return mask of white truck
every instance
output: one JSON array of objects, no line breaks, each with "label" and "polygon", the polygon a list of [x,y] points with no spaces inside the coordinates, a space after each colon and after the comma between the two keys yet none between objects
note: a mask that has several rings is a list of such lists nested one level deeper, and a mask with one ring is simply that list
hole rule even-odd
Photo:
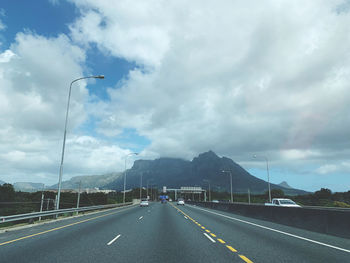
[{"label": "white truck", "polygon": [[265,203],[266,206],[272,206],[289,207],[301,207],[301,206],[297,204],[293,201],[291,199],[279,198],[274,198],[271,203]]}]

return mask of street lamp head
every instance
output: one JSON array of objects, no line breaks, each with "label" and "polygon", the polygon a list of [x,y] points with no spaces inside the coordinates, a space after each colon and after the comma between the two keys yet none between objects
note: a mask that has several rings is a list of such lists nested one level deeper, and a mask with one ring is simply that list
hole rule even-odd
[{"label": "street lamp head", "polygon": [[97,76],[93,76],[95,77],[93,78],[104,79],[104,75],[99,75]]}]

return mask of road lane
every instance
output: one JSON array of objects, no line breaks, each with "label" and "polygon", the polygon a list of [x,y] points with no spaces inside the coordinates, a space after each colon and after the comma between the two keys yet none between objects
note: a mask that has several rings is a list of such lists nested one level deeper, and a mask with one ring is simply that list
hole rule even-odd
[{"label": "road lane", "polygon": [[194,219],[199,224],[208,228],[219,237],[220,236],[225,242],[230,244],[241,253],[245,255],[251,260],[255,262],[348,262],[350,257],[349,253],[302,240],[289,236],[257,227],[204,211],[205,210],[248,221],[283,231],[289,232],[332,244],[346,249],[350,249],[350,240],[321,234],[280,225],[260,220],[252,219],[220,211],[195,207],[187,205],[180,208],[184,213]]},{"label": "road lane", "polygon": [[[150,207],[141,207],[137,206],[106,211],[98,214],[81,217],[6,233],[0,234],[0,252],[0,262],[238,262],[242,263],[261,262],[347,262],[350,254],[294,238],[207,212],[191,206],[177,206],[171,203],[166,204],[150,203]],[[295,234],[303,234],[310,238],[320,238],[320,241],[327,242],[346,248],[350,246],[349,240],[319,234],[271,223],[237,216],[237,217]],[[210,210],[230,216],[236,216],[232,214],[214,210]],[[29,234],[34,236],[23,239],[18,239]],[[14,239],[18,240],[11,243],[4,243]]]},{"label": "road lane", "polygon": [[[202,231],[185,219],[183,215],[168,204],[151,204],[149,208],[136,207],[122,210],[117,213],[111,214],[67,227],[0,246],[0,262],[120,262],[244,262],[239,256],[231,253],[223,247],[213,243],[204,236]],[[34,227],[31,231],[35,231]]]}]

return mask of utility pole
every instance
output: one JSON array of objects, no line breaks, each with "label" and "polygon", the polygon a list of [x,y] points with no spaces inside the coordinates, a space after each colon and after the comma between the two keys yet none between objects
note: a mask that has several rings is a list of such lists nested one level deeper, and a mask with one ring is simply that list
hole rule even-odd
[{"label": "utility pole", "polygon": [[[57,206],[58,202],[57,203],[58,199],[58,195],[56,194],[54,203],[54,207],[55,207],[57,211],[59,208],[58,206],[57,208],[58,204]],[[58,215],[57,213],[55,216],[54,214],[54,218],[57,219]]]},{"label": "utility pole", "polygon": [[[80,203],[80,199],[81,185],[81,180],[79,183],[78,197],[77,200],[77,208],[79,208]],[[78,215],[78,210],[77,213]]]},{"label": "utility pole", "polygon": [[127,158],[132,155],[138,155],[138,153],[132,152],[134,153],[130,153],[125,156],[125,164],[124,179],[124,184],[123,199],[123,203],[125,203],[126,189],[126,177],[127,173],[126,166]]},{"label": "utility pole", "polygon": [[209,183],[209,194],[208,192],[209,198],[209,203],[211,200],[211,195],[210,182]]},{"label": "utility pole", "polygon": [[251,203],[250,196],[250,189],[248,187],[248,203],[250,204]]},{"label": "utility pole", "polygon": [[[269,167],[268,158],[265,156],[261,156],[266,162],[267,175],[268,179],[268,185],[269,199],[270,204],[271,202],[271,191],[270,182]],[[257,155],[254,155],[253,158],[258,158]]]},{"label": "utility pole", "polygon": [[229,173],[230,177],[230,186],[231,190],[230,188],[231,192],[231,203],[233,203],[233,198],[232,183],[232,172],[230,171],[226,171],[224,170],[221,172],[225,173]]},{"label": "utility pole", "polygon": [[[43,208],[44,197],[44,193],[42,191],[41,199],[40,212],[42,212]],[[39,221],[41,221],[41,215],[39,218]]]},{"label": "utility pole", "polygon": [[141,172],[140,181],[140,201],[142,198],[142,180],[143,172]]}]

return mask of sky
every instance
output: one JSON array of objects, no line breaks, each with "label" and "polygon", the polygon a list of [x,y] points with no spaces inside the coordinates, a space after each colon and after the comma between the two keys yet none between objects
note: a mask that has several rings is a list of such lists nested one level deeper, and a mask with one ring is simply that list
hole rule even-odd
[{"label": "sky", "polygon": [[124,170],[126,154],[138,151],[138,156],[128,158],[126,163],[129,168],[135,159],[152,159],[162,157],[173,157],[191,160],[199,154],[211,150],[222,156],[231,158],[256,177],[266,180],[266,157],[269,163],[271,183],[286,181],[293,187],[311,191],[328,188],[334,191],[350,191],[350,0],[314,0],[306,1],[268,0],[264,1],[154,0],[119,1],[105,0],[1,0],[0,6],[0,180],[8,182],[38,182],[50,185],[57,183],[62,146],[68,92],[71,81],[84,76],[105,75],[105,79],[88,79],[73,83],[68,122],[63,181],[75,176],[110,173]]}]

